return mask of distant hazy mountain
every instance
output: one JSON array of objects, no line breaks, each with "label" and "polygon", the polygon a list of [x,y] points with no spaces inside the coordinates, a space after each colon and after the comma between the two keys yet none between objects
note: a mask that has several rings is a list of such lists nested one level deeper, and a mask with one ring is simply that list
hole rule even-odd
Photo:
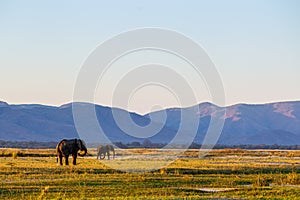
[{"label": "distant hazy mountain", "polygon": [[[180,126],[182,113],[189,109],[191,114],[185,118],[188,123],[193,121],[195,117],[199,119],[198,130],[194,140],[197,143],[201,143],[205,135],[212,117],[222,110],[226,109],[226,115],[220,116],[225,122],[223,130],[218,142],[220,144],[272,144],[287,145],[300,144],[300,101],[296,102],[284,102],[256,105],[239,104],[222,108],[209,103],[203,103],[193,107],[187,108],[175,108],[154,112],[143,116],[135,113],[129,113],[125,110],[95,105],[96,112],[99,123],[110,140],[114,142],[130,142],[137,141],[141,142],[145,139],[135,137],[127,134],[118,127],[113,117],[113,111],[119,115],[121,120],[129,114],[134,122],[141,126],[146,126],[151,122],[150,117],[152,117],[154,125],[163,128],[156,134],[148,139],[152,142],[167,143],[174,138]],[[68,104],[58,107],[39,105],[10,105],[5,102],[0,102],[0,140],[17,141],[56,141],[65,138],[71,138],[78,137],[73,121],[72,110],[72,104]],[[186,138],[184,137],[178,140],[183,140],[188,138],[193,126],[191,123],[191,126],[186,126],[183,132],[186,133]],[[90,141],[95,141],[92,137]]]}]

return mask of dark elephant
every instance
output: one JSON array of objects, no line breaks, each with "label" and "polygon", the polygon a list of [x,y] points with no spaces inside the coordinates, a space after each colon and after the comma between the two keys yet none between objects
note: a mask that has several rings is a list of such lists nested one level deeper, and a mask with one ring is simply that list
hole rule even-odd
[{"label": "dark elephant", "polygon": [[[73,165],[76,165],[76,162],[77,154],[82,157],[86,155],[87,151],[87,149],[84,141],[79,139],[70,139],[72,140],[63,139],[58,143],[56,147],[57,157],[57,163],[58,161],[58,157],[60,161],[60,165],[63,165],[62,160],[63,157],[65,157],[65,164],[67,165],[69,164],[68,159],[69,155],[72,155],[73,159]],[[83,151],[83,153],[77,152],[79,151]]]},{"label": "dark elephant", "polygon": [[97,151],[97,159],[101,158],[99,159],[103,160],[105,157],[107,153],[108,159],[110,159],[110,152],[113,152],[113,160],[115,156],[115,150],[113,146],[113,145],[108,144],[106,145],[102,145],[98,146]]}]

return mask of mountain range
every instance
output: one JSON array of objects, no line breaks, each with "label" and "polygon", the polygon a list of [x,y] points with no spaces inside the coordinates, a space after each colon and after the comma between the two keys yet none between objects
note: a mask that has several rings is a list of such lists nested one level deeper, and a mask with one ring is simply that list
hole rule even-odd
[{"label": "mountain range", "polygon": [[[183,138],[178,138],[178,142],[191,139],[196,143],[202,143],[213,118],[225,122],[220,136],[217,143],[226,145],[243,144],[266,144],[291,145],[300,144],[300,101],[294,101],[292,102],[281,102],[255,105],[245,104],[240,104],[224,107],[220,107],[211,103],[202,103],[193,107],[183,108],[171,108],[142,115],[120,109],[85,103],[76,103],[80,108],[90,104],[95,107],[97,119],[104,133],[110,141],[128,143],[136,141],[143,142],[145,138],[129,134],[118,126],[114,118],[115,114],[119,116],[118,118],[121,124],[127,123],[126,118],[129,115],[134,123],[145,128],[150,124],[158,130],[156,134],[147,138],[153,143],[168,143],[174,139],[179,130]],[[66,104],[58,107],[34,104],[11,105],[5,102],[0,102],[0,140],[13,141],[57,141],[64,138],[72,138],[79,137],[74,122],[72,111],[72,107],[73,103]],[[127,128],[133,130],[135,127],[129,125]],[[97,138],[90,138],[91,142],[97,140]],[[185,124],[183,128],[180,126],[184,120]],[[197,123],[195,130],[195,118]],[[180,118],[184,114],[184,119]],[[190,135],[193,131],[195,135]]]}]

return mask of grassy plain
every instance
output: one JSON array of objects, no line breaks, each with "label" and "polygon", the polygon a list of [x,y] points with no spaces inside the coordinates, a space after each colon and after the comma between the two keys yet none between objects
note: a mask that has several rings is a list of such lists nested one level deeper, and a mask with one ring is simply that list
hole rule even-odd
[{"label": "grassy plain", "polygon": [[[117,150],[117,158],[113,161],[107,161],[101,162],[95,159],[96,151],[90,150],[90,156],[76,160],[79,165],[61,166],[56,164],[55,150],[36,150],[0,149],[0,199],[299,199],[300,193],[300,151],[274,150],[245,150],[235,149],[213,150],[201,159],[198,158],[199,150],[189,150],[180,158],[163,168],[148,172],[131,173],[118,170],[109,167],[104,163],[115,162],[120,166],[125,165],[129,161],[121,159],[133,152],[143,155],[154,155],[158,151],[149,149]],[[132,166],[147,165],[149,157],[134,157],[130,162]]]}]

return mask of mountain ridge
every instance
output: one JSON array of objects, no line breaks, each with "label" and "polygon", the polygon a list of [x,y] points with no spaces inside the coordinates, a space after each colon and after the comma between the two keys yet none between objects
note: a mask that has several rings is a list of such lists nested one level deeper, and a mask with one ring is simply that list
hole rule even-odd
[{"label": "mountain ridge", "polygon": [[[129,113],[134,122],[142,126],[147,126],[151,121],[150,117],[156,116],[153,122],[156,126],[162,125],[162,129],[155,135],[149,138],[152,142],[168,143],[175,137],[181,122],[180,117],[181,113],[187,109],[195,108],[195,112],[191,119],[196,116],[199,122],[197,133],[193,142],[202,143],[212,117],[216,116],[217,113],[226,109],[226,113],[221,120],[224,120],[224,126],[220,137],[217,143],[226,145],[237,144],[256,144],[261,141],[264,144],[279,144],[289,145],[300,144],[300,101],[292,101],[276,102],[260,104],[246,104],[244,103],[221,107],[209,102],[201,103],[197,105],[183,108],[169,108],[162,110],[152,112],[142,115],[119,108],[81,102],[73,102],[57,106],[50,106],[38,104],[10,104],[0,100],[0,140],[17,141],[51,141],[60,139],[78,137],[73,118],[72,109],[72,105],[76,104],[83,107],[86,104],[95,106],[98,120],[111,141],[116,142],[130,142],[137,141],[141,142],[145,139],[133,137],[119,128],[113,117],[113,111],[125,116]],[[188,134],[192,129],[183,130]],[[165,122],[161,121],[165,116]],[[188,115],[187,121],[190,119]]]}]

